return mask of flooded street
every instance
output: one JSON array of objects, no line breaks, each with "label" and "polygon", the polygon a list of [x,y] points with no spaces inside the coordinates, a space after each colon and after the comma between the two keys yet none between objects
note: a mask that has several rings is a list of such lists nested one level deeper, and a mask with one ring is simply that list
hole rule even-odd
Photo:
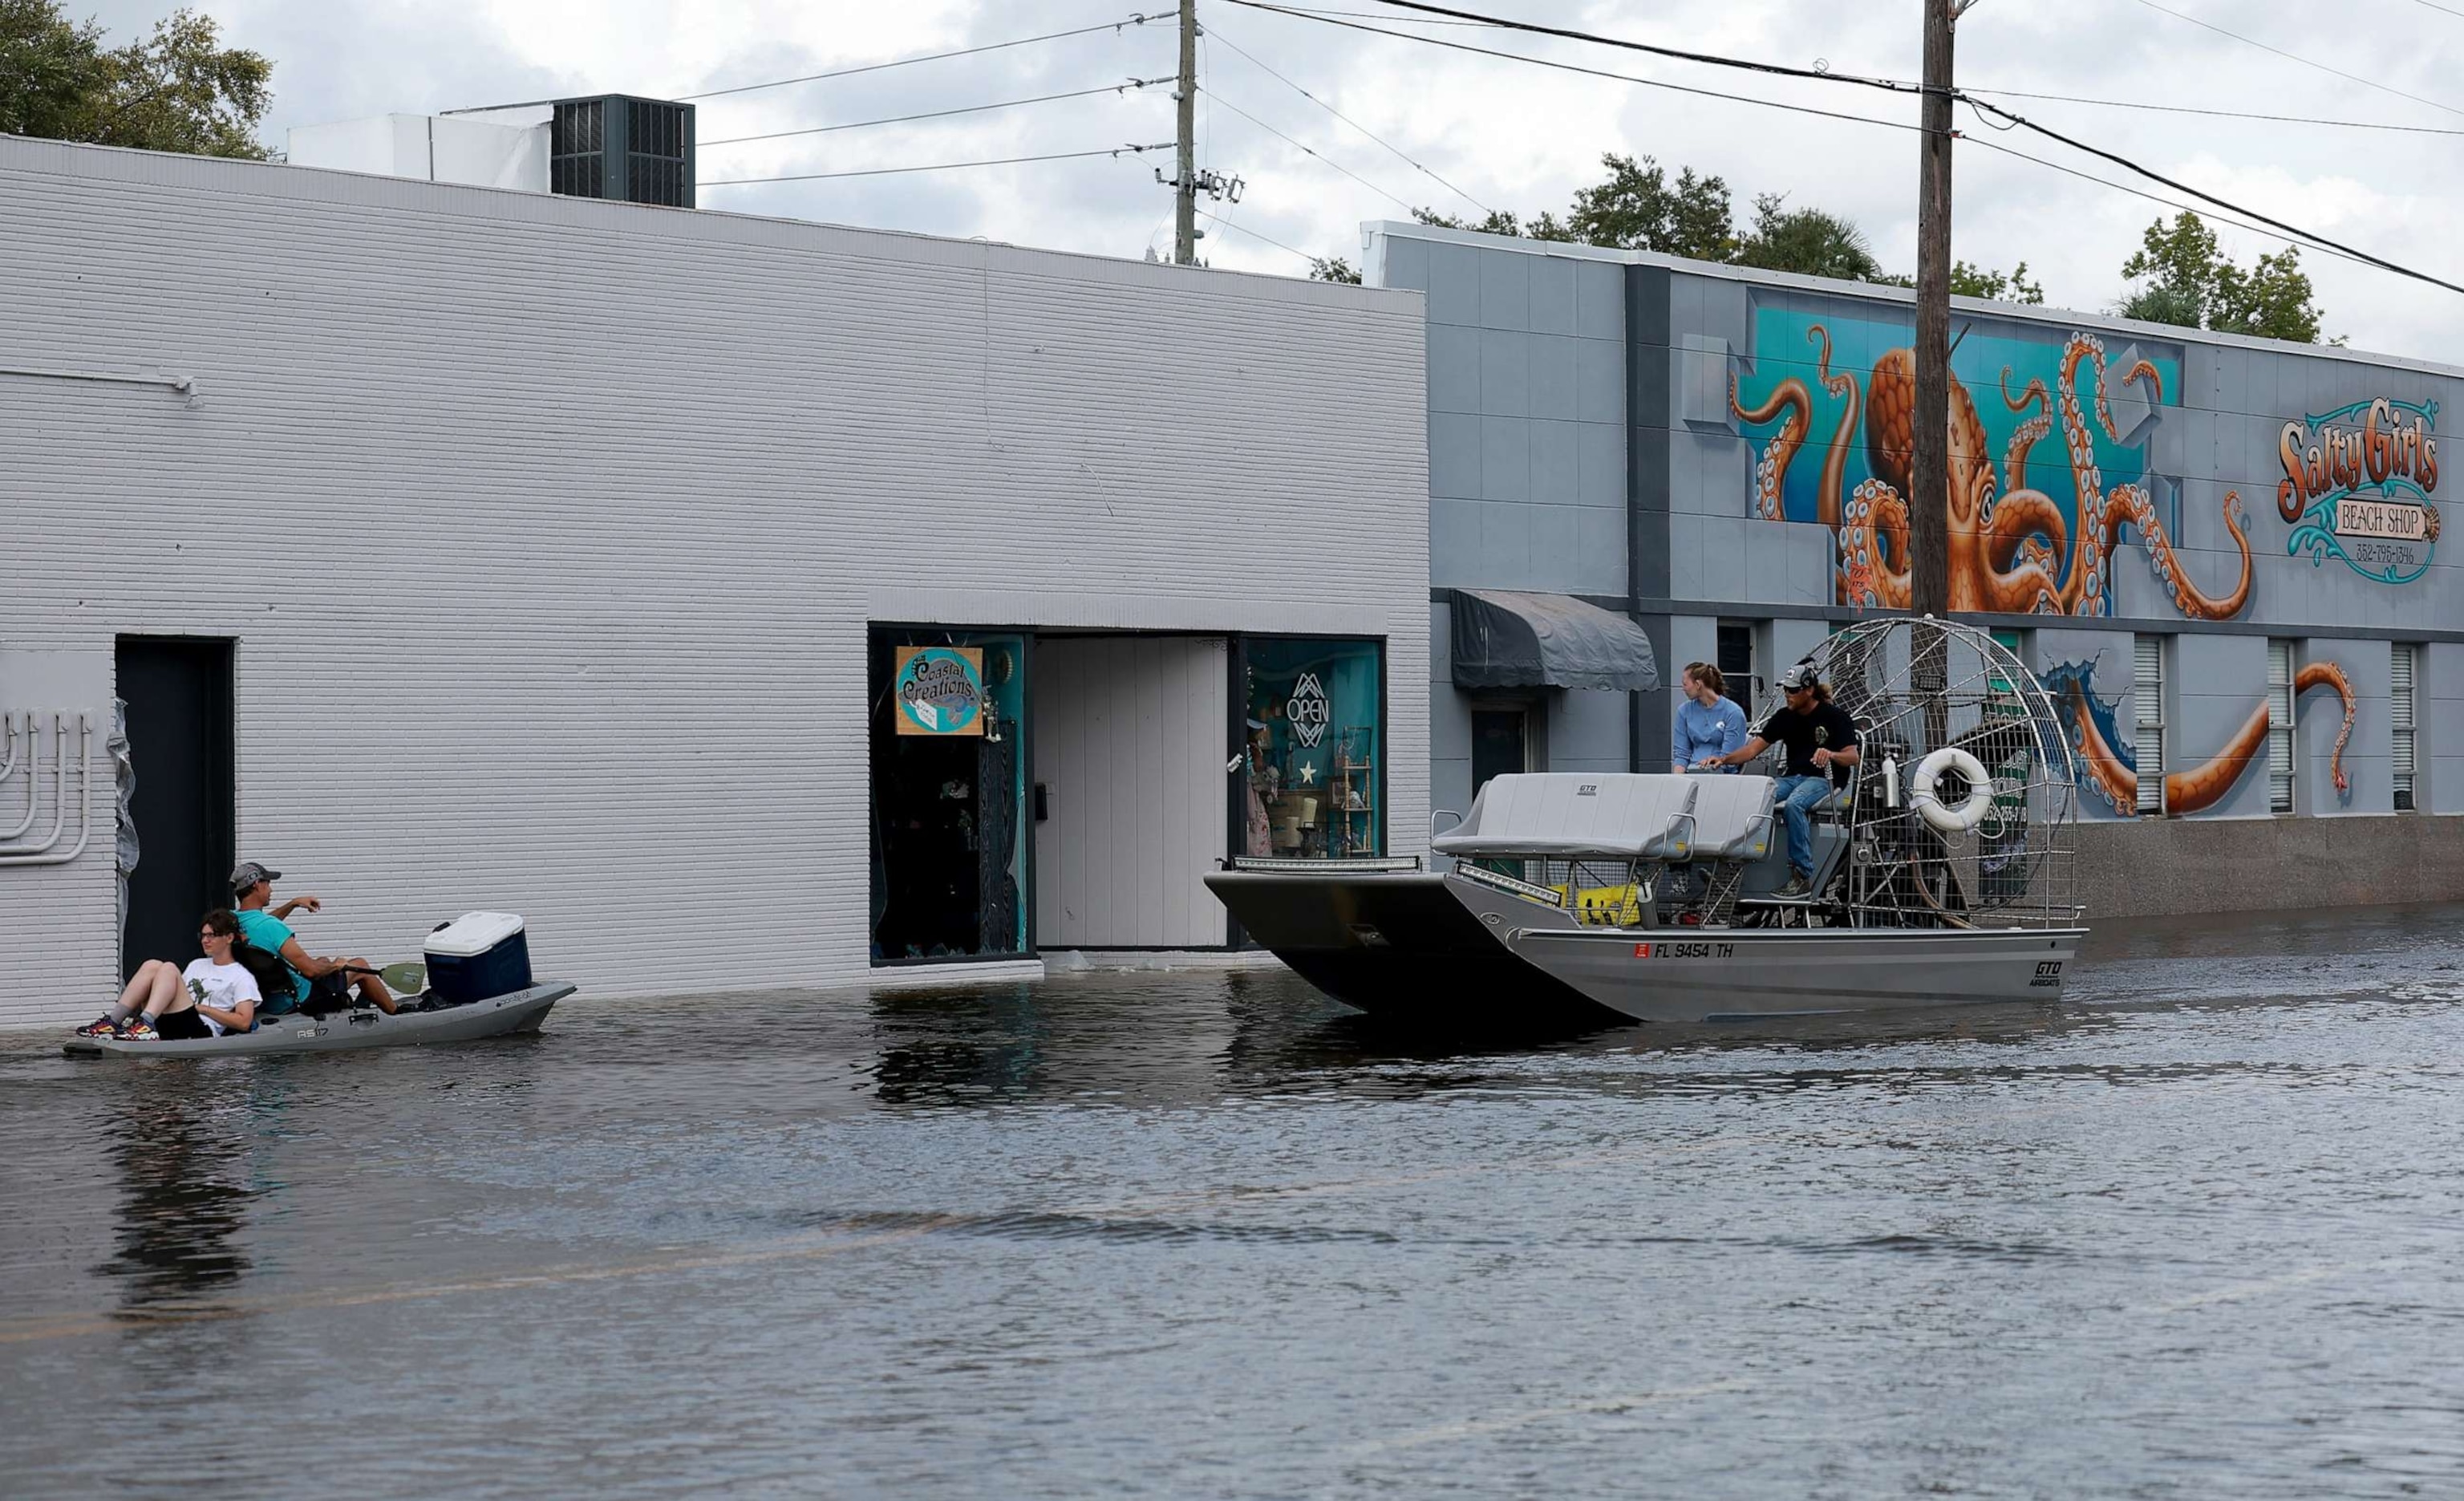
[{"label": "flooded street", "polygon": [[1921,1017],[1820,1030],[1620,1031],[1542,1046],[1441,1046],[1379,1035],[1280,971],[1092,976],[982,993],[565,1004],[541,1036],[461,1048],[192,1064],[62,1060],[52,1037],[0,1043],[0,1456],[11,1495],[848,1494],[2365,1496],[2457,1493],[2464,1469],[2464,909],[2420,908],[2106,927],[2057,1009]]}]

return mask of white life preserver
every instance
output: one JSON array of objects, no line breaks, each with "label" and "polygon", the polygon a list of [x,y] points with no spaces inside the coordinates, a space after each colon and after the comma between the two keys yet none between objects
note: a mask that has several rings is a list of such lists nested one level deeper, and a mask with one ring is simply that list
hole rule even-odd
[{"label": "white life preserver", "polygon": [[[1967,832],[1983,821],[1991,807],[1994,796],[1991,782],[1980,761],[1966,751],[1955,747],[1946,747],[1930,753],[1918,763],[1912,779],[1911,799],[1914,808],[1932,828],[1947,834]],[[1967,800],[1956,808],[1945,806],[1935,795],[1936,781],[1947,770],[1955,770],[1967,780],[1969,790]]]}]

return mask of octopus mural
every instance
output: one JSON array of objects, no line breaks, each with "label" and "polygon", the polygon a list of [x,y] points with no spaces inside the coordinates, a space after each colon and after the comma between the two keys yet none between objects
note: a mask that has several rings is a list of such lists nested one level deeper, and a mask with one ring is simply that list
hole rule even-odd
[{"label": "octopus mural", "polygon": [[[2080,781],[2120,814],[2129,817],[2137,808],[2138,772],[2130,738],[2118,731],[2114,714],[2119,701],[2098,698],[2093,690],[2093,663],[2062,663],[2041,674],[2070,727],[2080,768]],[[2183,816],[2204,810],[2221,801],[2253,763],[2263,761],[2272,713],[2264,698],[2220,751],[2196,766],[2166,774],[2165,810]],[[2342,668],[2322,660],[2299,668],[2293,682],[2295,698],[2318,688],[2332,688],[2342,700],[2343,719],[2330,761],[2331,778],[2340,797],[2351,789],[2341,760],[2352,734],[2356,711],[2355,694]]]},{"label": "octopus mural", "polygon": [[[2113,613],[2111,564],[2123,528],[2139,528],[2150,566],[2178,610],[2190,618],[2218,621],[2239,613],[2250,598],[2252,561],[2239,494],[2230,491],[2222,500],[2223,520],[2239,554],[2239,581],[2224,595],[2208,595],[2189,577],[2148,489],[2131,481],[2107,487],[2098,454],[2100,434],[2115,451],[2131,452],[2114,422],[2104,344],[2095,335],[2075,331],[2062,346],[2051,377],[2031,377],[2013,392],[2012,364],[2001,365],[1999,400],[2014,419],[1997,468],[1985,423],[1966,385],[1953,374],[1948,449],[1949,605],[1953,610],[2101,616]],[[1814,489],[1812,516],[1837,537],[1836,602],[1859,607],[1908,608],[1911,597],[1907,523],[1915,381],[1912,350],[1894,347],[1874,359],[1861,386],[1856,374],[1833,370],[1833,327],[1816,321],[1804,329],[1822,398],[1798,375],[1776,375],[1768,390],[1749,402],[1735,370],[1729,372],[1728,409],[1749,430],[1777,422],[1756,457],[1754,513],[1765,519],[1788,519],[1791,468],[1813,435],[1817,410],[1836,411]],[[2068,504],[2023,483],[2035,449],[2058,425],[2064,442]],[[2139,357],[2112,384],[2142,386],[2153,405],[2164,401],[2164,374],[2155,362]],[[1861,421],[1865,476],[1850,482]],[[1765,363],[1773,353],[1768,338],[1759,344]]]}]

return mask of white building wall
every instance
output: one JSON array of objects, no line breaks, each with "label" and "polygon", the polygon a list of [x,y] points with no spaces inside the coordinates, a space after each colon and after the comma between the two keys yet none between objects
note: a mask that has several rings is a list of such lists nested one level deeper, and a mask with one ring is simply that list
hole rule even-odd
[{"label": "white building wall", "polygon": [[[1391,846],[1424,846],[1429,679],[1423,319],[1419,296],[778,221],[0,139],[0,370],[170,371],[194,377],[199,403],[169,388],[0,373],[0,508],[11,562],[0,581],[0,706],[107,708],[116,633],[195,633],[237,638],[239,848],[327,899],[307,934],[312,950],[407,958],[432,921],[475,907],[525,912],[539,967],[602,995],[848,981],[867,969],[867,620],[1362,634],[1388,639]],[[64,1022],[91,1012],[117,971],[110,857],[101,840],[73,866],[0,871],[0,1023]]]}]

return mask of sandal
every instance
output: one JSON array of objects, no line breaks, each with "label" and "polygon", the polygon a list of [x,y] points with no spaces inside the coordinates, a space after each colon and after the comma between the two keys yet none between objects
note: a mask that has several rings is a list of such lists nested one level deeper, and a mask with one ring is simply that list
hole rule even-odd
[{"label": "sandal", "polygon": [[120,1034],[120,1026],[106,1013],[94,1022],[75,1029],[75,1035],[89,1038],[117,1038]]}]

